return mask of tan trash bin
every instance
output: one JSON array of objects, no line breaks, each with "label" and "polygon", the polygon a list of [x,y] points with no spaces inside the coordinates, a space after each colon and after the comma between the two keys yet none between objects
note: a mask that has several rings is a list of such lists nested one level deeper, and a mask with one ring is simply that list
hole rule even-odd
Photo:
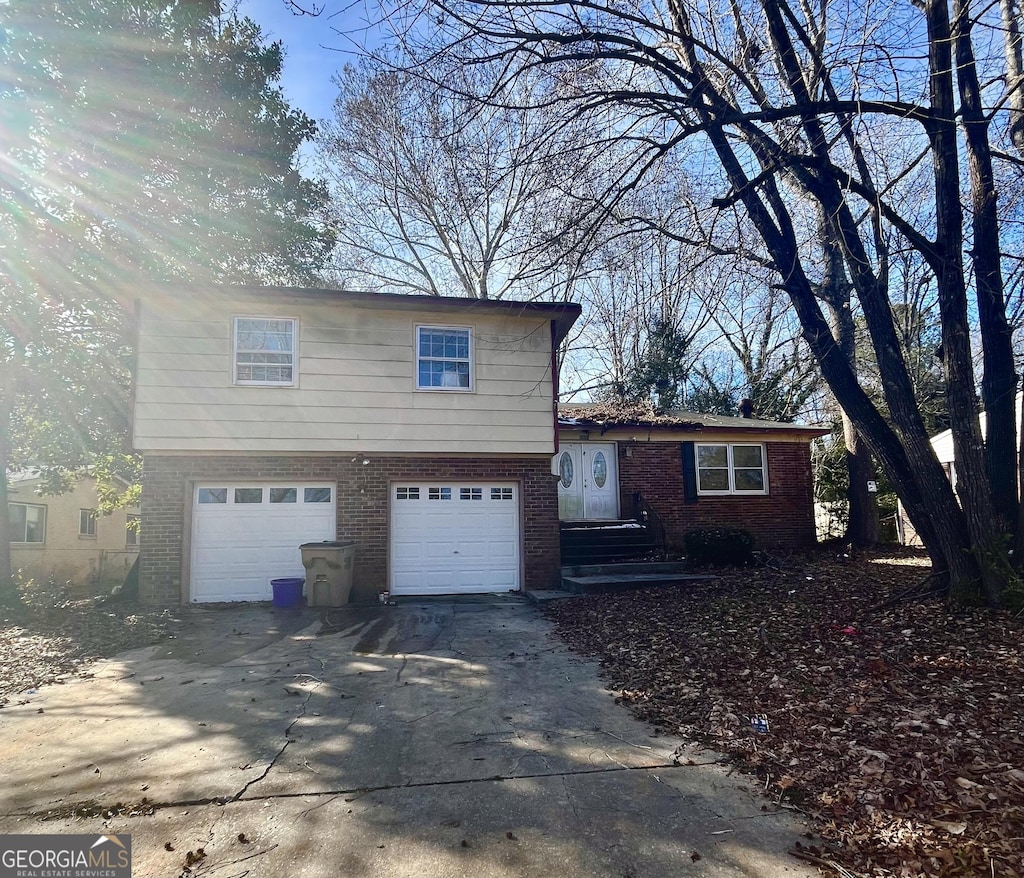
[{"label": "tan trash bin", "polygon": [[306,580],[306,597],[308,606],[325,606],[336,607],[348,604],[352,586],[355,548],[355,541],[325,541],[302,544],[300,548],[303,565],[307,571]]}]

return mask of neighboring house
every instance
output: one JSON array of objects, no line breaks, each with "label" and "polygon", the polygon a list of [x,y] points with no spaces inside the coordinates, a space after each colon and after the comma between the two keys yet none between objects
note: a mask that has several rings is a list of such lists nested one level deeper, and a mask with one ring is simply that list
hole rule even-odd
[{"label": "neighboring house", "polygon": [[[952,431],[948,428],[932,437],[930,443],[934,452],[954,490],[957,491],[957,473]],[[898,499],[896,520],[898,541],[904,545],[919,547],[923,544],[900,501]],[[1018,393],[1016,397],[1016,422],[1018,426],[1018,444],[1020,439],[1019,434],[1024,394]],[[983,411],[979,413],[979,423],[983,438],[986,434],[987,424],[986,413]]]},{"label": "neighboring house", "polygon": [[563,522],[636,518],[644,501],[662,520],[669,550],[681,550],[687,530],[724,526],[745,528],[754,534],[759,548],[795,548],[816,543],[809,443],[829,430],[813,426],[674,411],[661,415],[639,407],[564,404],[559,407],[559,451],[553,470],[559,473],[559,517]]},{"label": "neighboring house", "polygon": [[[942,466],[955,492],[957,486],[956,466],[953,446],[952,431],[947,429],[933,437],[930,441],[937,458]],[[921,547],[923,543],[904,508],[901,501],[897,498],[897,513],[896,517],[897,539],[899,543],[906,546]],[[980,415],[982,424],[984,424],[984,413]]]},{"label": "neighboring house", "polygon": [[53,578],[93,590],[109,591],[114,585],[121,585],[138,555],[139,509],[119,509],[108,515],[99,514],[96,481],[90,476],[79,477],[70,491],[59,495],[40,495],[41,480],[34,471],[8,475],[12,567],[28,579]]},{"label": "neighboring house", "polygon": [[554,586],[559,576],[558,497],[550,466],[555,449],[556,349],[580,313],[580,306],[284,288],[168,287],[147,291],[139,305],[133,444],[144,457],[140,598],[153,603],[271,599],[271,578],[303,575],[298,546],[303,542],[336,539],[357,540],[353,600],[371,600],[386,589],[397,595],[492,592]]}]

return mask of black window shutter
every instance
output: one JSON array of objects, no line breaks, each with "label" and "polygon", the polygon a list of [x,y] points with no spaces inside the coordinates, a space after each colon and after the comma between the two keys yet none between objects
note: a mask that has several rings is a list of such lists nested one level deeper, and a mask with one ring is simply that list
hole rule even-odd
[{"label": "black window shutter", "polygon": [[691,441],[686,441],[681,443],[683,485],[683,504],[697,504],[697,480],[695,454],[695,443]]}]

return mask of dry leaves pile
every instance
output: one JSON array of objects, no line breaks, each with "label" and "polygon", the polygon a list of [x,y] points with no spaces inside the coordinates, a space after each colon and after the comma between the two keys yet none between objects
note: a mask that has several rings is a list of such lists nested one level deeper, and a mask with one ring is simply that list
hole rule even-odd
[{"label": "dry leaves pile", "polygon": [[0,610],[0,707],[7,703],[12,694],[26,691],[51,682],[62,682],[91,660],[114,655],[122,651],[155,643],[173,631],[177,622],[168,610],[144,609],[103,598],[73,599],[48,591],[26,595],[27,606],[9,619]]},{"label": "dry leaves pile", "polygon": [[574,649],[600,657],[609,686],[643,719],[732,755],[763,777],[767,794],[810,815],[825,843],[802,851],[867,876],[1024,876],[1024,619],[978,610],[954,614],[936,600],[885,604],[929,575],[927,560],[910,554],[870,554],[851,559],[833,554],[788,561],[783,570],[768,568],[724,572],[717,583],[584,597],[549,607],[560,633]]}]

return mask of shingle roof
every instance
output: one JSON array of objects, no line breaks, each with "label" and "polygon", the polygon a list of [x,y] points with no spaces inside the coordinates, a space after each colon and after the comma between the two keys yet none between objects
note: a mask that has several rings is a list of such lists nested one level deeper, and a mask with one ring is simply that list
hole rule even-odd
[{"label": "shingle roof", "polygon": [[828,429],[813,425],[788,423],[759,419],[690,412],[676,409],[660,412],[655,411],[652,406],[643,404],[587,403],[567,403],[559,405],[559,421],[562,426],[598,427],[606,429],[614,427],[652,427],[673,428],[679,430],[726,429],[767,430],[821,434],[827,433]]}]

